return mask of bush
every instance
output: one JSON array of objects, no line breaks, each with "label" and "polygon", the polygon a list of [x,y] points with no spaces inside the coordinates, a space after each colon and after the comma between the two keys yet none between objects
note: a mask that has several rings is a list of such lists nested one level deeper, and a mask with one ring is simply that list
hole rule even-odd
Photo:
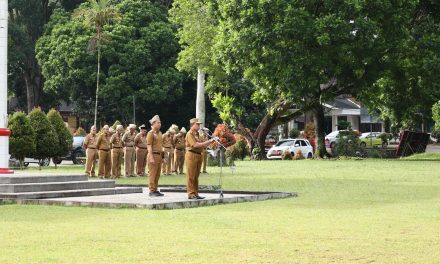
[{"label": "bush", "polygon": [[233,164],[234,161],[238,159],[243,160],[249,153],[247,146],[247,143],[243,140],[239,140],[233,145],[227,148],[226,152],[225,153],[225,157],[227,158],[228,164]]},{"label": "bush", "polygon": [[263,159],[261,158],[264,157],[264,151],[259,147],[254,147],[252,151],[252,159],[257,160]]},{"label": "bush", "polygon": [[281,159],[284,160],[292,160],[293,158],[292,154],[289,150],[285,150],[281,155]]},{"label": "bush", "polygon": [[46,158],[54,157],[57,152],[58,144],[58,137],[55,131],[44,112],[39,108],[34,108],[29,114],[29,118],[31,125],[35,131],[35,150],[32,155],[32,157],[41,161]]},{"label": "bush", "polygon": [[[47,117],[48,119],[54,129],[56,134],[57,134],[58,142],[56,150],[53,154],[52,158],[56,159],[57,158],[66,156],[68,154],[72,147],[73,138],[69,130],[66,126],[59,112],[54,109],[52,109],[48,112]],[[56,166],[56,161],[55,164]]]},{"label": "bush", "polygon": [[35,149],[35,132],[31,124],[29,119],[24,112],[15,112],[9,120],[8,128],[10,129],[12,133],[9,139],[9,143],[10,153],[13,157],[20,161],[20,167],[24,166],[23,165],[24,158],[29,157],[34,153]]},{"label": "bush", "polygon": [[315,124],[312,122],[310,122],[306,124],[304,131],[305,138],[308,139],[313,148],[313,152],[314,151],[316,150],[315,133]]},{"label": "bush", "polygon": [[340,132],[336,141],[335,150],[337,156],[346,156],[353,157],[357,156],[361,149],[360,145],[360,141],[358,135],[358,133],[352,130],[347,130],[349,131],[340,131]]},{"label": "bush", "polygon": [[338,130],[351,130],[351,123],[349,121],[341,120],[337,123]]},{"label": "bush", "polygon": [[293,157],[293,160],[301,160],[305,159],[305,158],[301,150],[298,150]]},{"label": "bush", "polygon": [[294,128],[290,130],[289,133],[289,138],[298,138],[301,132],[297,129],[295,128]]}]

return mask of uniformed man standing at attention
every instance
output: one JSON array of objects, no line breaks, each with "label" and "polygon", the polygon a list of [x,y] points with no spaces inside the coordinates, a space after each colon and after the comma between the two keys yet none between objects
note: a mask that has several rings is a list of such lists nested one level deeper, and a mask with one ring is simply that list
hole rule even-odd
[{"label": "uniformed man standing at attention", "polygon": [[174,138],[174,144],[175,148],[174,157],[174,161],[176,173],[183,174],[183,169],[185,157],[185,138],[186,130],[183,126],[182,128],[179,132]]},{"label": "uniformed man standing at attention", "polygon": [[165,175],[171,175],[172,169],[172,163],[174,159],[174,150],[173,141],[175,133],[175,125],[172,125],[164,135],[163,133],[162,142],[163,150],[166,161],[162,168],[162,173]]},{"label": "uniformed man standing at attention", "polygon": [[117,125],[116,129],[116,133],[114,133],[111,137],[110,141],[112,149],[111,151],[112,163],[112,178],[115,179],[121,177],[121,166],[123,155],[123,147],[122,142],[123,130],[123,126],[121,125]]},{"label": "uniformed man standing at attention", "polygon": [[[206,169],[207,166],[208,156],[207,148],[205,147],[202,152],[202,173],[208,174],[206,173],[208,173]],[[204,141],[206,141],[208,138],[205,132],[201,131],[200,131],[199,135],[201,140]]]},{"label": "uniformed man standing at attention", "polygon": [[146,166],[148,149],[147,142],[147,133],[146,126],[144,125],[139,126],[140,132],[136,135],[135,139],[136,155],[136,170],[137,176],[141,177],[145,176],[145,170]]},{"label": "uniformed man standing at attention", "polygon": [[196,118],[192,118],[190,122],[191,127],[189,132],[186,135],[185,141],[186,147],[185,161],[187,170],[187,189],[188,199],[204,199],[204,197],[199,196],[198,189],[198,180],[202,164],[202,151],[214,141],[214,138],[203,142],[199,136],[199,132],[201,122]]},{"label": "uniformed man standing at attention", "polygon": [[128,131],[126,131],[122,138],[122,142],[124,147],[124,158],[125,176],[128,177],[132,177],[134,176],[135,156],[134,141],[136,134],[136,125],[132,124],[130,124],[128,128]]},{"label": "uniformed man standing at attention", "polygon": [[98,164],[99,169],[98,170],[98,176],[101,178],[106,177],[104,178],[109,178],[111,173],[111,167],[110,146],[110,135],[109,126],[105,125],[102,132],[98,137],[97,141],[98,155],[99,155]]},{"label": "uniformed man standing at attention", "polygon": [[84,139],[83,143],[83,147],[86,151],[86,157],[85,174],[90,177],[95,177],[95,165],[97,157],[96,142],[96,127],[92,126],[90,130],[90,132]]},{"label": "uniformed man standing at attention", "polygon": [[158,191],[158,183],[161,171],[161,166],[163,161],[162,140],[162,134],[160,131],[161,126],[161,122],[159,116],[155,115],[150,121],[151,126],[151,130],[147,133],[148,158],[149,180],[149,195],[152,197],[163,196],[163,194]]}]

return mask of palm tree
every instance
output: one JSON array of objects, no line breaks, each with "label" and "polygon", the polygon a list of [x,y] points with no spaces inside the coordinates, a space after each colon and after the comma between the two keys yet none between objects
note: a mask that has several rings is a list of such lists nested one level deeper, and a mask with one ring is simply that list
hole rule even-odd
[{"label": "palm tree", "polygon": [[74,13],[74,17],[78,18],[80,20],[87,26],[91,26],[96,27],[97,31],[96,35],[93,38],[90,43],[90,47],[96,48],[97,52],[97,68],[96,91],[95,109],[94,118],[94,124],[96,127],[97,121],[98,95],[99,91],[99,85],[100,65],[101,53],[100,46],[101,42],[105,39],[105,29],[106,25],[119,21],[121,17],[119,12],[116,7],[111,5],[109,0],[88,0],[89,6],[87,7],[77,9]]}]

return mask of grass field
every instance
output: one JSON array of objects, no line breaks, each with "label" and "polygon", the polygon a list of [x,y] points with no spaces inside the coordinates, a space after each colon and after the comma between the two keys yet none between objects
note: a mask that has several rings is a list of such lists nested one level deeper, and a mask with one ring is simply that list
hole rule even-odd
[{"label": "grass field", "polygon": [[[106,209],[67,207],[0,205],[0,263],[235,263],[440,263],[440,161],[376,160],[349,160],[327,161],[306,160],[302,161],[286,161],[238,162],[235,174],[231,174],[230,168],[225,169],[224,188],[237,190],[280,191],[297,191],[300,197],[278,200],[166,211],[154,211],[130,209]],[[201,184],[217,184],[217,168],[209,168],[211,173],[201,177]],[[162,176],[160,184],[184,184],[184,178],[180,176]],[[118,183],[146,184],[146,178],[121,179]],[[58,168],[59,172],[81,172],[82,168],[72,167]]]}]

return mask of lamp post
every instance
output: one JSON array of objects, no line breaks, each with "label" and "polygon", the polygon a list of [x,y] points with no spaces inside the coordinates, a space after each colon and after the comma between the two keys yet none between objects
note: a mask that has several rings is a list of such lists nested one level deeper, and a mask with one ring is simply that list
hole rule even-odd
[{"label": "lamp post", "polygon": [[7,48],[8,26],[8,0],[0,0],[0,174],[10,174],[14,172],[9,169],[9,137],[11,133],[7,126],[8,122],[7,109]]}]

